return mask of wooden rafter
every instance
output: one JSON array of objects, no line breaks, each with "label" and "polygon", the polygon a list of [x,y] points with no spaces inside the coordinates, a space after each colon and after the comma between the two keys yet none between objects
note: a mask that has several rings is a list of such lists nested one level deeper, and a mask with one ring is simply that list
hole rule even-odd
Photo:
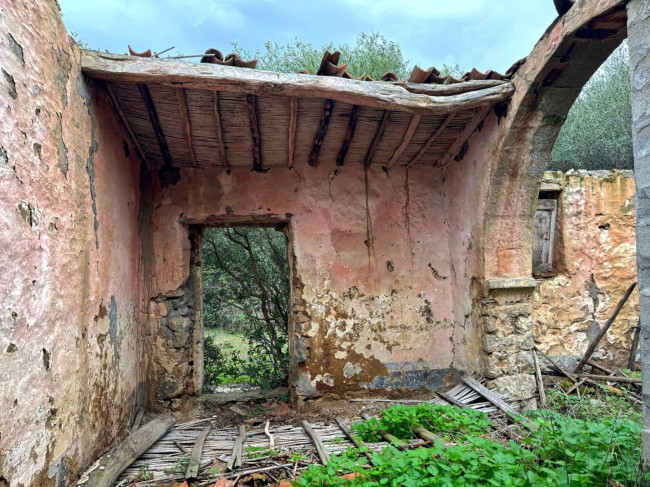
[{"label": "wooden rafter", "polygon": [[217,142],[220,159],[225,167],[229,167],[228,159],[227,158],[223,136],[221,119],[218,106],[218,92],[213,90],[213,104],[215,119],[215,125],[217,136]]},{"label": "wooden rafter", "polygon": [[109,99],[109,103],[116,114],[119,120],[127,132],[137,155],[141,161],[145,162],[145,154],[137,139],[133,130],[118,101],[108,82],[105,82],[105,88]]},{"label": "wooden rafter", "polygon": [[298,99],[295,97],[290,97],[290,117],[288,139],[288,166],[289,168],[293,167],[294,163],[295,142],[296,134],[298,111]]},{"label": "wooden rafter", "polygon": [[253,170],[257,172],[264,172],[262,163],[261,146],[261,140],[259,128],[259,123],[257,114],[256,99],[256,95],[246,94],[246,101],[247,109],[249,117],[253,147]]},{"label": "wooden rafter", "polygon": [[440,135],[444,131],[448,125],[453,119],[456,113],[452,113],[446,117],[443,121],[441,125],[426,141],[418,152],[413,158],[407,165],[407,167],[410,167],[421,159],[431,145]]},{"label": "wooden rafter", "polygon": [[387,165],[387,168],[390,169],[404,152],[408,146],[418,126],[422,116],[418,114],[414,114],[408,127],[401,143],[394,152]]},{"label": "wooden rafter", "polygon": [[349,121],[346,133],[336,161],[337,166],[343,166],[349,147],[354,135],[359,114],[359,105],[354,105],[351,112]]},{"label": "wooden rafter", "polygon": [[311,153],[309,160],[309,164],[314,167],[318,165],[318,157],[331,117],[334,107],[334,101],[328,98],[325,102],[323,112],[319,126],[315,135]]},{"label": "wooden rafter", "polygon": [[476,129],[479,124],[489,113],[492,110],[493,106],[489,106],[477,110],[473,118],[466,124],[465,128],[452,143],[449,148],[441,157],[435,165],[438,167],[445,167],[454,159],[459,152],[462,146],[468,139]]},{"label": "wooden rafter", "polygon": [[384,111],[376,132],[371,144],[364,159],[364,166],[367,167],[371,164],[375,152],[382,137],[388,123],[390,116],[390,111]]},{"label": "wooden rafter", "polygon": [[[497,103],[511,97],[515,89],[511,81],[476,89],[476,84],[469,82],[456,85],[448,85],[448,89],[436,88],[436,95],[411,92],[398,84],[365,81],[326,76],[268,72],[207,63],[193,63],[126,56],[83,50],[81,62],[82,70],[87,76],[114,81],[158,84],[167,86],[235,92],[265,96],[318,97],[351,104],[419,114],[445,114]],[[469,91],[459,93],[463,88],[458,85],[465,85]]]},{"label": "wooden rafter", "polygon": [[167,143],[152,99],[148,88],[146,84],[138,83],[138,88],[148,113],[149,118],[158,141],[165,166],[170,167],[172,166],[172,162]]},{"label": "wooden rafter", "polygon": [[194,150],[193,151],[191,128],[189,116],[189,112],[184,90],[183,88],[176,88],[175,90],[177,98],[187,145],[190,160],[193,166],[197,166]]}]

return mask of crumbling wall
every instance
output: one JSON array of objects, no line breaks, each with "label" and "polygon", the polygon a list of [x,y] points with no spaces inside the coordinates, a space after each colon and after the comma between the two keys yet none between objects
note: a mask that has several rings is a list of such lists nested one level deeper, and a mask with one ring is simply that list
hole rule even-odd
[{"label": "crumbling wall", "polygon": [[[290,242],[293,291],[291,332],[295,351],[294,364],[299,370],[293,385],[298,395],[363,389],[432,388],[454,381],[451,373],[456,361],[454,342],[465,329],[456,320],[451,290],[454,277],[450,265],[443,170],[425,167],[395,168],[387,172],[378,167],[348,166],[322,167],[271,168],[267,173],[252,172],[248,167],[203,169],[182,168],[180,181],[175,186],[157,187],[153,200],[153,237],[154,257],[148,346],[154,347],[147,355],[164,356],[169,348],[169,341],[155,339],[168,316],[168,309],[161,309],[162,296],[170,297],[190,279],[192,245],[189,236],[190,223],[286,223]],[[161,387],[172,377],[153,362],[148,372],[151,389],[161,401]],[[176,390],[188,392],[198,370],[190,370],[192,377],[175,374]],[[184,363],[195,363],[194,355],[188,350]],[[194,345],[200,346],[199,332]]]},{"label": "crumbling wall", "polygon": [[123,435],[136,406],[139,377],[138,331],[136,325],[140,311],[138,273],[139,238],[137,221],[139,163],[123,130],[119,126],[101,89],[86,84],[79,72],[79,48],[68,39],[56,1],[26,2],[7,0],[0,7],[0,207],[0,413],[0,485],[21,486],[71,485],[73,479],[115,440]]},{"label": "crumbling wall", "polygon": [[[558,200],[558,216],[555,230],[554,277],[539,279],[532,298],[535,341],[544,352],[559,358],[577,357],[583,354],[590,340],[595,337],[618,303],[628,286],[636,281],[635,218],[635,181],[632,171],[580,171],[567,173],[545,172],[544,182],[555,184],[561,189]],[[631,327],[639,324],[638,290],[635,290],[611,327],[594,356],[609,364],[624,366],[627,362],[632,335]]]},{"label": "crumbling wall", "polygon": [[477,370],[489,380],[489,385],[526,407],[534,405],[535,385],[531,350],[533,346],[530,298],[532,279],[484,279],[485,264],[483,257],[486,203],[490,187],[486,184],[497,147],[504,133],[500,117],[505,114],[502,106],[486,118],[469,140],[464,156],[450,165],[445,172],[448,201],[446,216],[449,225],[451,267],[454,278],[452,282],[456,322],[463,326],[454,341],[458,365],[461,370]]}]

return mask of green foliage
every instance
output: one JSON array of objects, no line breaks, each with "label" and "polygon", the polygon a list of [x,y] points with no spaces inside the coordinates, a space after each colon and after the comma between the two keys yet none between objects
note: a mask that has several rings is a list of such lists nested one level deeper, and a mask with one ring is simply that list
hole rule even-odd
[{"label": "green foliage", "polygon": [[475,435],[485,434],[491,423],[485,413],[471,409],[464,410],[447,406],[425,403],[415,406],[408,406],[396,404],[383,411],[381,419],[372,418],[367,421],[353,425],[352,429],[365,441],[380,441],[378,431],[383,430],[402,440],[410,440],[413,436],[412,430],[414,426],[421,426],[436,434],[446,437],[450,435],[461,436],[470,434]]},{"label": "green foliage", "polygon": [[140,465],[139,472],[139,479],[146,481],[153,480],[153,473],[151,473],[148,465],[144,464]]},{"label": "green foliage", "polygon": [[[357,37],[355,44],[337,44],[331,43],[318,47],[296,37],[294,42],[282,45],[267,40],[263,50],[259,49],[252,52],[242,48],[237,42],[233,42],[233,50],[247,59],[258,58],[258,69],[289,73],[297,73],[306,71],[311,74],[315,74],[318,70],[323,56],[326,51],[341,51],[341,58],[339,64],[349,63],[348,71],[352,76],[357,77],[365,74],[377,80],[384,74],[388,72],[395,73],[401,80],[411,74],[412,67],[405,58],[399,44],[388,39],[382,34],[375,32],[369,34],[362,32]],[[463,75],[458,64],[450,66],[442,64],[442,68],[438,67],[443,74],[451,74],[457,77]]]},{"label": "green foliage", "polygon": [[[393,406],[385,411],[381,420],[370,421],[356,427],[361,436],[372,439],[377,428],[381,428],[407,439],[411,438],[409,431],[416,422],[421,421],[439,433],[451,432],[452,427],[437,419],[441,417],[461,428],[457,444],[447,448],[439,441],[431,448],[419,448],[402,452],[392,447],[373,454],[369,466],[365,457],[352,449],[338,456],[333,456],[327,467],[311,465],[294,484],[300,486],[318,486],[355,485],[368,487],[397,486],[548,486],[590,487],[607,485],[610,478],[628,486],[648,485],[648,478],[639,471],[641,424],[625,419],[607,417],[598,422],[584,421],[549,411],[529,413],[530,417],[540,428],[526,441],[525,448],[512,441],[502,444],[482,437],[489,423],[486,417],[468,409],[459,409],[452,406],[439,406],[430,410],[419,407]],[[341,479],[339,475],[355,472],[361,474],[354,479]],[[475,426],[470,419],[479,421]]]},{"label": "green foliage", "polygon": [[606,417],[610,419],[619,417],[623,419],[627,419],[641,424],[642,418],[642,414],[639,408],[625,399],[624,395],[612,394],[601,394],[600,398],[594,397],[593,390],[587,388],[581,397],[574,395],[565,393],[561,390],[553,390],[549,391],[547,399],[548,407],[553,410],[558,411],[565,415],[578,419],[592,421],[599,421]]},{"label": "green foliage", "polygon": [[231,332],[243,332],[248,344],[248,352],[246,356],[222,349],[215,345],[207,334],[204,342],[205,386],[208,390],[214,385],[236,382],[251,383],[267,390],[283,383],[288,365],[288,342],[287,327],[288,319],[289,273],[286,249],[286,238],[282,233],[266,228],[234,228],[222,229],[212,228],[205,231],[203,250],[204,323],[206,328],[216,328]]},{"label": "green foliage", "polygon": [[571,109],[561,130],[553,150],[549,169],[565,171],[572,169],[633,169],[632,135],[631,130],[632,119],[630,93],[630,76],[627,43],[623,43],[601,67],[586,85]]},{"label": "green foliage", "polygon": [[249,459],[256,459],[276,455],[280,453],[278,450],[270,449],[263,447],[258,447],[250,445],[246,447],[246,452]]},{"label": "green foliage", "polygon": [[182,474],[186,473],[189,466],[190,459],[190,455],[183,455],[175,461],[175,463],[168,469],[164,470],[165,475],[173,475],[178,473]]},{"label": "green foliage", "polygon": [[212,386],[223,384],[242,383],[253,383],[252,379],[245,373],[245,361],[234,351],[226,351],[215,344],[214,339],[207,335],[204,340],[204,388],[205,392],[210,392]]}]

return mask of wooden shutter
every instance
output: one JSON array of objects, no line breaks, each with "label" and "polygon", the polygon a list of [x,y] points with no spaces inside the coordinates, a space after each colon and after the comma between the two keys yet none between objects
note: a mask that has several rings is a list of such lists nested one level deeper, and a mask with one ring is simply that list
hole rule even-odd
[{"label": "wooden shutter", "polygon": [[533,273],[552,272],[553,247],[557,205],[557,200],[553,199],[539,199],[537,209],[535,215],[532,252],[533,264]]}]

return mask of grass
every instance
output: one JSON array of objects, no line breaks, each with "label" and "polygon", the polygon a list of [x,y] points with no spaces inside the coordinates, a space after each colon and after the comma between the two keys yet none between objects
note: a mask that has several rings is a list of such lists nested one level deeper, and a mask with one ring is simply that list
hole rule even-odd
[{"label": "grass", "polygon": [[225,352],[235,351],[237,355],[243,359],[248,358],[248,351],[249,349],[248,344],[244,335],[225,331],[223,333],[220,329],[210,328],[205,328],[204,331],[205,337],[211,337],[214,343]]}]

